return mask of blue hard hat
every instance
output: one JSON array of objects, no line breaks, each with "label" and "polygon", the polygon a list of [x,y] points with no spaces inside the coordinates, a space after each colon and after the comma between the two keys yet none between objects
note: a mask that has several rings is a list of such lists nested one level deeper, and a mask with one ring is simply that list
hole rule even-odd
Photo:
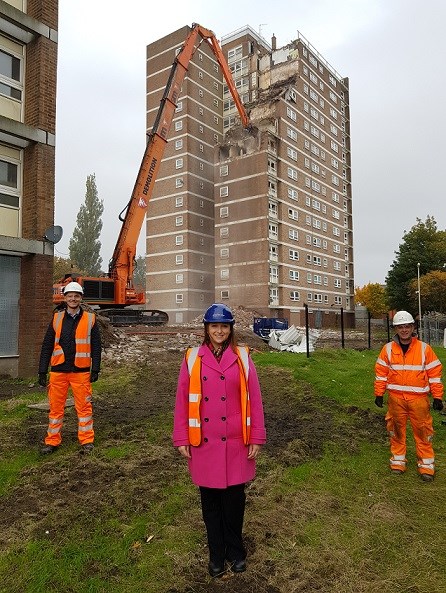
[{"label": "blue hard hat", "polygon": [[235,321],[232,313],[230,309],[226,305],[222,304],[215,303],[210,306],[206,311],[203,318],[203,323],[227,323],[231,324]]}]

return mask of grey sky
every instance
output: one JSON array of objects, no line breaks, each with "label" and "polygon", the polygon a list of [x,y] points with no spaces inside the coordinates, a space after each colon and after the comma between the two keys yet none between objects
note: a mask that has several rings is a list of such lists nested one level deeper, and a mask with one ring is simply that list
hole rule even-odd
[{"label": "grey sky", "polygon": [[[446,229],[446,207],[442,187],[446,119],[442,100],[445,94],[445,40],[446,4],[441,0],[312,0],[284,0],[248,2],[241,0],[227,0],[224,4],[197,0],[155,3],[144,0],[130,0],[126,3],[114,0],[60,0],[56,170],[56,223],[64,227],[64,237],[56,247],[56,254],[66,256],[77,213],[85,197],[86,176],[95,172],[99,196],[104,202],[102,245],[103,270],[107,268],[120,228],[117,216],[130,198],[145,146],[145,49],[147,44],[183,26],[197,22],[214,31],[218,38],[248,24],[270,41],[274,33],[279,47],[294,39],[298,30],[341,75],[350,79],[355,270],[355,284],[361,286],[369,282],[383,282],[404,234],[420,219],[432,214],[441,229]],[[144,254],[144,228],[139,245],[139,253]]]}]

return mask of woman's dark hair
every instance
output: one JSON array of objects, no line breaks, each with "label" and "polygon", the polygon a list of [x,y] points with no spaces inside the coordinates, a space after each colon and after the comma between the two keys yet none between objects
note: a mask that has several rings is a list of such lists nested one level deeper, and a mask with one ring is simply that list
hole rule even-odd
[{"label": "woman's dark hair", "polygon": [[[225,347],[230,346],[235,353],[236,351],[237,342],[234,330],[234,325],[233,323],[229,325],[231,327],[229,336],[224,345]],[[207,323],[204,323],[204,335],[203,344],[210,344],[210,337],[208,331],[208,326],[211,324]]]}]

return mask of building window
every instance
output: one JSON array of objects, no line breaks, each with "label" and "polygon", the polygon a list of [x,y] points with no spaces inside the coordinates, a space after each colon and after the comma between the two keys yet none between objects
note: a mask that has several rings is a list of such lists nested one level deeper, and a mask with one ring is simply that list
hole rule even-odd
[{"label": "building window", "polygon": [[183,139],[179,139],[175,141],[175,148],[176,150],[180,150],[183,146]]},{"label": "building window", "polygon": [[22,97],[22,72],[21,59],[2,49],[0,49],[0,94],[1,94],[7,97],[21,101]]},{"label": "building window", "polygon": [[274,244],[270,244],[269,247],[269,259],[273,261],[278,261],[278,246]]},{"label": "building window", "polygon": [[227,227],[221,227],[220,230],[220,237],[223,238],[227,238],[229,235],[229,228]]},{"label": "building window", "polygon": [[227,206],[225,207],[221,207],[220,210],[220,218],[228,217],[229,213],[229,210]]},{"label": "building window", "polygon": [[300,300],[300,295],[299,291],[291,291],[290,294],[290,300],[295,302]]},{"label": "building window", "polygon": [[289,269],[289,278],[294,281],[298,281],[299,279],[299,272],[300,271],[291,269],[290,271]]},{"label": "building window", "polygon": [[289,198],[296,201],[298,200],[298,191],[292,188],[288,188],[287,192],[288,194],[288,198]]},{"label": "building window", "polygon": [[298,212],[296,209],[290,208],[288,210],[288,217],[293,220],[298,220]]},{"label": "building window", "polygon": [[277,283],[278,281],[278,270],[277,266],[270,266],[269,271],[269,281],[272,283]]},{"label": "building window", "polygon": [[229,298],[229,291],[227,290],[222,290],[221,293],[221,299],[224,300],[228,300]]},{"label": "building window", "polygon": [[294,261],[298,261],[299,259],[299,252],[296,250],[290,249],[289,252],[289,259]]},{"label": "building window", "polygon": [[178,207],[182,207],[184,201],[183,196],[177,196],[175,200],[175,206]]},{"label": "building window", "polygon": [[182,265],[184,260],[184,258],[183,254],[177,254],[175,260],[176,265]]},{"label": "building window", "polygon": [[183,216],[177,216],[175,220],[175,226],[182,226],[183,224]]},{"label": "building window", "polygon": [[220,274],[220,278],[223,280],[225,280],[229,278],[229,269],[227,268],[223,268],[225,269],[221,269]]},{"label": "building window", "polygon": [[181,120],[179,120],[175,122],[174,127],[175,131],[179,131],[183,129],[183,121]]},{"label": "building window", "polygon": [[287,117],[294,121],[297,121],[297,115],[295,111],[289,107],[287,107]]},{"label": "building window", "polygon": [[177,158],[175,162],[175,168],[178,169],[183,168],[183,159],[181,158]]},{"label": "building window", "polygon": [[177,275],[176,273],[176,283],[178,284],[183,283],[184,279],[184,275],[182,273],[178,273]]},{"label": "building window", "polygon": [[220,188],[220,197],[227,197],[229,192],[228,187],[229,186],[223,186],[221,187]]},{"label": "building window", "polygon": [[289,232],[289,237],[291,240],[298,241],[299,235],[298,236],[298,231],[294,229],[290,229]]},{"label": "building window", "polygon": [[182,245],[184,240],[183,235],[176,235],[175,240],[176,245]]},{"label": "building window", "polygon": [[182,303],[183,303],[183,294],[179,293],[178,292],[175,296],[175,300],[177,304]]},{"label": "building window", "polygon": [[278,237],[278,225],[274,223],[269,223],[268,226],[268,230],[269,238],[272,239],[277,239]]},{"label": "building window", "polygon": [[294,180],[296,180],[298,179],[298,175],[297,171],[293,168],[292,167],[288,167],[287,170],[288,177]]},{"label": "building window", "polygon": [[229,257],[229,248],[222,248],[220,251],[220,257],[223,259],[225,259]]},{"label": "building window", "polygon": [[[10,161],[0,157],[0,205],[19,209],[20,185],[20,172],[19,163]],[[18,157],[20,156],[20,152],[14,150]],[[0,145],[0,153],[2,147]]]},{"label": "building window", "polygon": [[220,175],[221,177],[229,175],[228,174],[228,165],[224,165],[220,167]]},{"label": "building window", "polygon": [[183,178],[176,178],[175,183],[175,187],[178,188],[183,187],[184,183]]}]

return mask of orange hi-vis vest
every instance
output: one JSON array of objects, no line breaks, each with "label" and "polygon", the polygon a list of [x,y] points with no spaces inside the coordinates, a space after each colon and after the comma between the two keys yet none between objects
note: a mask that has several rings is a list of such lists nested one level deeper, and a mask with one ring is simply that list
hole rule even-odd
[{"label": "orange hi-vis vest", "polygon": [[[95,322],[95,315],[84,310],[76,328],[75,337],[76,352],[75,353],[75,364],[77,367],[89,369],[91,365],[91,329]],[[63,319],[66,311],[58,311],[54,313],[53,322],[53,326],[55,333],[55,339],[54,348],[51,359],[51,366],[56,366],[65,362],[65,356],[63,350],[59,344],[61,333]]]},{"label": "orange hi-vis vest", "polygon": [[[188,408],[189,424],[188,430],[190,445],[195,446],[199,446],[201,442],[201,428],[200,405],[202,396],[201,385],[201,357],[198,356],[199,347],[188,348],[186,352],[186,358],[190,378],[189,385],[189,404]],[[240,374],[240,394],[243,440],[245,445],[249,445],[251,420],[250,401],[248,387],[249,365],[249,347],[237,347],[238,363]]]},{"label": "orange hi-vis vest", "polygon": [[405,355],[400,346],[394,341],[387,343],[382,349],[375,366],[375,395],[383,395],[386,390],[391,394],[397,397],[407,397],[411,398],[425,396],[430,392],[434,398],[442,399],[443,393],[443,386],[441,382],[442,365],[431,348],[424,342],[414,338]]}]

